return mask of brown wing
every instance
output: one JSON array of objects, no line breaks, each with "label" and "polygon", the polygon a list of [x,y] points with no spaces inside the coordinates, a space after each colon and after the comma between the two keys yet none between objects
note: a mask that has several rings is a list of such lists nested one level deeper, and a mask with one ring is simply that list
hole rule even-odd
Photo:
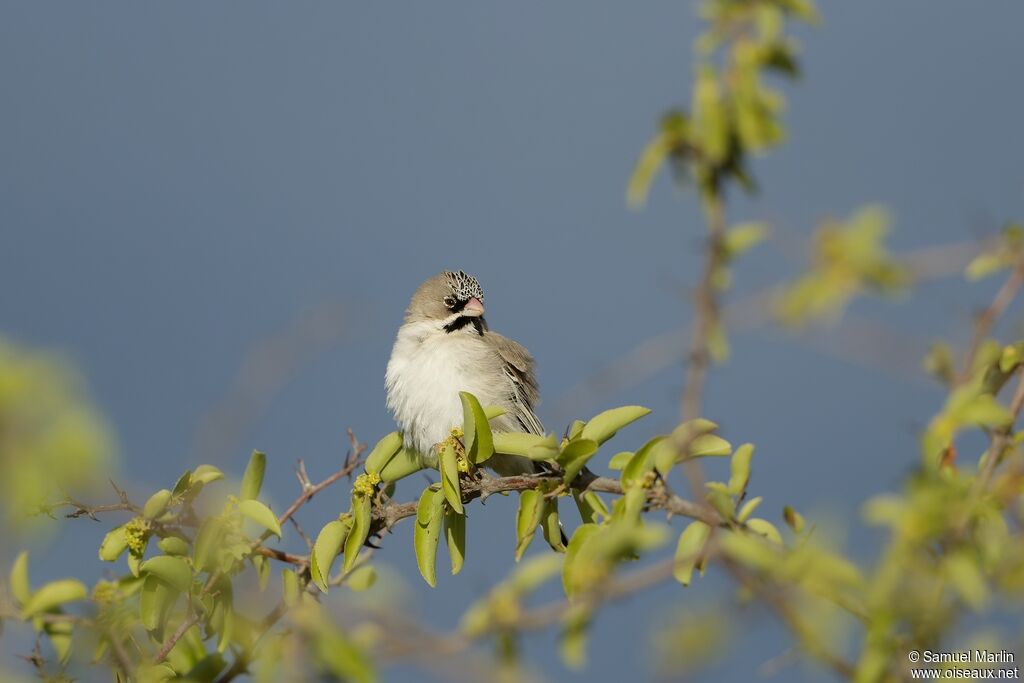
[{"label": "brown wing", "polygon": [[539,388],[534,372],[534,360],[528,351],[520,344],[497,333],[489,332],[483,338],[491,344],[501,359],[504,373],[509,381],[509,396],[512,416],[526,432],[540,435],[544,435],[544,427],[533,410],[539,401]]}]

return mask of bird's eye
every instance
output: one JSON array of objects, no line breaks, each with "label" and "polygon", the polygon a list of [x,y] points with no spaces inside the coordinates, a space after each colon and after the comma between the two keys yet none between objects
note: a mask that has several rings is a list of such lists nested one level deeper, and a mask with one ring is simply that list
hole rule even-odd
[{"label": "bird's eye", "polygon": [[456,304],[456,299],[451,296],[446,296],[443,300],[444,305],[451,310]]}]

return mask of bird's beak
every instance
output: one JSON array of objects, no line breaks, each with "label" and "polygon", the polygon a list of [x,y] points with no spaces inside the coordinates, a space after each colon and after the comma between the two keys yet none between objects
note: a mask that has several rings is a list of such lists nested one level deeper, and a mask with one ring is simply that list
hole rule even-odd
[{"label": "bird's beak", "polygon": [[481,301],[475,297],[471,297],[461,311],[462,316],[477,317],[482,317],[484,314],[484,307]]}]

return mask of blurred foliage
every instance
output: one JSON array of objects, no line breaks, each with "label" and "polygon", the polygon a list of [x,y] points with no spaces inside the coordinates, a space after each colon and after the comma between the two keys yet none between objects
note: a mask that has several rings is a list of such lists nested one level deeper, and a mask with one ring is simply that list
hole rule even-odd
[{"label": "blurred foliage", "polygon": [[[761,667],[769,674],[801,658],[842,679],[865,683],[907,680],[909,651],[1003,648],[1012,638],[999,614],[1019,615],[1024,591],[1024,434],[1014,430],[1024,402],[1024,340],[993,340],[995,324],[1024,286],[1022,228],[1013,224],[966,268],[969,280],[1005,271],[1005,282],[977,321],[972,341],[958,363],[951,345],[938,342],[925,360],[925,368],[945,385],[947,396],[921,433],[921,454],[901,454],[915,468],[901,487],[865,502],[862,516],[883,534],[879,556],[868,563],[848,556],[813,519],[754,493],[755,446],[726,441],[715,422],[689,413],[699,406],[706,359],[724,361],[729,350],[719,309],[738,257],[770,234],[766,225],[753,220],[730,226],[723,210],[728,186],[753,189],[748,160],[783,141],[782,96],[768,79],[799,75],[797,43],[785,33],[789,20],[817,20],[809,0],[706,0],[699,7],[708,29],[699,37],[691,105],[670,112],[637,163],[627,193],[632,204],[642,203],[658,170],[668,163],[678,179],[695,184],[708,222],[706,261],[697,292],[682,422],[668,433],[635,442],[631,450],[611,452],[608,442],[651,411],[625,405],[570,424],[560,436],[493,432],[489,423],[503,411],[462,392],[463,419],[431,453],[410,452],[397,432],[386,435],[366,452],[357,443],[336,471],[315,485],[299,466],[300,493],[282,512],[260,498],[268,459],[255,451],[236,490],[228,491],[220,469],[200,465],[146,499],[92,508],[68,497],[52,506],[80,515],[120,514],[97,550],[112,571],[89,586],[80,575],[34,585],[27,552],[14,559],[0,600],[0,617],[36,634],[39,644],[29,659],[42,680],[67,680],[95,668],[113,670],[121,680],[225,683],[245,675],[258,682],[320,680],[373,681],[392,662],[424,662],[466,680],[529,680],[522,636],[531,630],[554,628],[566,667],[586,667],[589,635],[607,603],[672,581],[701,603],[686,602],[666,620],[627,626],[651,630],[652,672],[663,677],[691,676],[731,648],[751,605],[764,606],[789,631],[793,646]],[[9,509],[29,509],[51,483],[63,488],[106,468],[107,438],[66,371],[49,358],[0,344],[0,461]],[[841,315],[854,297],[909,288],[909,271],[884,245],[889,223],[885,210],[869,206],[845,221],[826,221],[813,238],[810,267],[774,299],[780,323],[796,326]],[[517,512],[509,522],[508,573],[466,609],[456,629],[417,620],[373,561],[377,543],[393,542],[388,532],[407,518],[418,572],[430,587],[438,583],[438,555],[453,576],[475,557],[467,544],[468,506],[493,494],[518,494]],[[348,505],[307,537],[295,516],[314,495],[349,479]],[[485,469],[496,452],[541,462],[540,474],[497,478]],[[732,583],[731,597],[707,596],[701,577],[713,570]],[[707,477],[700,463],[716,459],[724,476]],[[416,499],[400,501],[398,485],[415,487]],[[490,644],[494,655],[479,662],[479,644]],[[677,479],[687,483],[688,498],[673,490]]]},{"label": "blurred foliage", "polygon": [[83,494],[94,490],[113,474],[113,439],[105,422],[92,406],[81,379],[68,363],[55,354],[27,349],[0,337],[0,515],[8,532],[25,531],[31,514],[45,504],[62,497]]},{"label": "blurred foliage", "polygon": [[910,283],[910,274],[888,251],[883,242],[889,230],[890,218],[882,207],[872,206],[860,210],[846,222],[826,221],[815,234],[812,242],[811,265],[807,273],[785,288],[776,301],[776,312],[783,323],[790,325],[801,325],[813,320],[823,318],[838,319],[852,299],[866,291],[892,293],[905,289]]}]

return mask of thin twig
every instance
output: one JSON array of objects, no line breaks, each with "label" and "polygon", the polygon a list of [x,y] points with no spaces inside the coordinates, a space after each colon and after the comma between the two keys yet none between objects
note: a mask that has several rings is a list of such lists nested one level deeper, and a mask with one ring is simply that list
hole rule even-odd
[{"label": "thin twig", "polygon": [[180,625],[167,641],[165,641],[157,653],[154,659],[155,664],[162,663],[167,657],[169,653],[177,643],[191,627],[195,626],[200,621],[201,617],[198,613],[193,613],[184,621]]}]

